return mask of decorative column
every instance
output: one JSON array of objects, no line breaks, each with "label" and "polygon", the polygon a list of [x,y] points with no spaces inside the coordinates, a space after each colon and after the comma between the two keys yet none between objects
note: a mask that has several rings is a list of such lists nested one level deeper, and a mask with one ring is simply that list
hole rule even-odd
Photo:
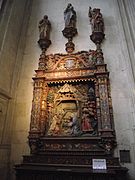
[{"label": "decorative column", "polygon": [[101,44],[104,39],[105,36],[104,31],[104,22],[100,9],[96,8],[92,9],[93,8],[89,7],[89,16],[92,32],[91,36],[90,34],[90,39],[95,43],[96,47],[96,52],[95,50],[96,56],[96,71],[95,76],[97,80],[96,84],[95,84],[96,104],[97,113],[98,125],[98,131],[99,135],[102,139],[103,140],[102,145],[108,153],[110,153],[114,145],[115,136],[114,129],[112,107],[111,100],[110,91],[109,74],[107,70],[106,65],[104,62],[104,60],[103,53],[101,48]]},{"label": "decorative column", "polygon": [[91,7],[89,7],[89,12],[88,14],[91,26],[92,34],[90,35],[90,39],[95,43],[96,47],[97,64],[97,65],[102,64],[104,64],[104,60],[102,51],[101,46],[102,41],[103,41],[105,36],[104,31],[104,21],[102,15],[100,11],[100,9],[96,8],[93,9],[93,11]]},{"label": "decorative column", "polygon": [[101,117],[100,104],[99,90],[98,82],[96,82],[95,85],[95,91],[96,103],[96,107],[97,117],[98,129],[98,133],[101,128]]},{"label": "decorative column", "polygon": [[39,140],[38,142],[39,138],[39,137],[41,133],[40,128],[40,121],[41,105],[42,91],[44,82],[43,79],[34,79],[34,83],[33,98],[32,104],[31,119],[30,126],[29,139],[29,143],[31,151],[31,153],[36,153],[37,151]]},{"label": "decorative column", "polygon": [[40,126],[41,136],[45,135],[47,128],[46,130],[47,126],[46,128],[47,124],[47,101],[48,87],[47,83],[44,81],[44,85],[42,90],[41,107],[40,122]]},{"label": "decorative column", "polygon": [[40,145],[40,143],[39,138],[45,134],[46,128],[47,104],[46,100],[47,96],[48,88],[44,75],[46,70],[46,63],[47,59],[46,52],[47,48],[50,46],[51,42],[49,38],[50,38],[51,23],[50,22],[47,15],[45,15],[43,19],[39,22],[39,39],[38,43],[42,51],[42,52],[39,59],[39,63],[38,70],[36,70],[36,74],[34,78],[33,77],[34,82],[33,99],[32,104],[31,119],[30,126],[29,139],[29,143],[31,151],[32,154],[37,152]]},{"label": "decorative column", "polygon": [[103,129],[106,133],[106,131],[110,131],[112,127],[111,126],[110,116],[109,105],[108,90],[107,84],[108,80],[108,75],[106,74],[102,75],[101,73],[101,75],[97,75],[99,87],[99,94],[100,102],[101,118],[101,127],[100,131],[103,131]]},{"label": "decorative column", "polygon": [[113,137],[114,133],[113,134],[114,130],[113,117],[112,106],[110,92],[109,74],[107,71],[106,66],[106,64],[102,64],[102,66],[97,65],[97,72],[95,73],[96,79],[97,77],[96,90],[97,108],[98,127],[98,130],[101,136],[104,137]]},{"label": "decorative column", "polygon": [[110,94],[110,90],[109,85],[110,87],[109,78],[109,74],[106,70],[106,72],[98,73],[96,74],[98,86],[99,96],[98,103],[100,104],[97,108],[98,113],[99,111],[98,125],[98,129],[99,135],[102,139],[102,141],[100,145],[104,148],[107,154],[113,154],[113,151],[116,145],[115,133],[114,126],[113,113],[112,106],[112,102]]}]

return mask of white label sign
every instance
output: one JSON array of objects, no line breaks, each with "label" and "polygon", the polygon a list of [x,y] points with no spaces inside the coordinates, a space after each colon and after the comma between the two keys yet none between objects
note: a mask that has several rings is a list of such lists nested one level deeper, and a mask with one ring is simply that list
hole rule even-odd
[{"label": "white label sign", "polygon": [[106,159],[93,159],[92,162],[93,160],[92,164],[92,168],[95,169],[107,169],[106,164]]}]

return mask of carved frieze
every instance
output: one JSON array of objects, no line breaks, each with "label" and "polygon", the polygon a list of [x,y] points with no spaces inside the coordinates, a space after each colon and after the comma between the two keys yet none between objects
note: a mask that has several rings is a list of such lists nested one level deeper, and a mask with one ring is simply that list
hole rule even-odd
[{"label": "carved frieze", "polygon": [[75,151],[74,150],[80,151],[84,150],[91,151],[98,151],[102,150],[99,146],[95,144],[81,143],[73,143],[75,144],[67,143],[60,143],[62,144],[57,143],[57,144],[55,143],[51,144],[53,143],[48,144],[47,142],[44,147],[45,152],[46,151],[50,150],[53,151],[60,150],[58,151],[63,150]]},{"label": "carved frieze", "polygon": [[46,69],[47,71],[64,70],[76,69],[83,68],[91,68],[95,66],[96,62],[96,58],[97,52],[91,50],[88,52],[86,51],[77,53],[75,54],[66,55],[62,54],[57,54],[53,55],[53,54],[47,56],[47,60]]},{"label": "carved frieze", "polygon": [[[90,81],[89,83],[87,82],[74,82],[72,85],[72,82],[68,83],[62,83],[58,85],[50,85],[47,98],[48,102],[48,117],[49,121],[48,127],[48,131],[47,135],[54,136],[83,136],[88,134],[89,135],[91,134],[96,135],[97,131],[96,107],[95,92],[94,86],[94,82]],[[73,130],[78,129],[75,131]]]},{"label": "carved frieze", "polygon": [[70,78],[72,82],[72,78],[75,82],[77,77],[78,79],[80,76],[80,80],[83,79],[81,80],[85,79],[83,80],[88,79],[90,79],[90,76],[94,76],[92,75],[96,72],[95,70],[83,69],[80,70],[76,69],[77,70],[62,71],[58,71],[52,72],[54,71],[50,72],[46,72],[45,75],[46,80],[54,82],[52,81],[55,80],[62,81],[63,78],[63,82],[65,78],[70,81]]}]

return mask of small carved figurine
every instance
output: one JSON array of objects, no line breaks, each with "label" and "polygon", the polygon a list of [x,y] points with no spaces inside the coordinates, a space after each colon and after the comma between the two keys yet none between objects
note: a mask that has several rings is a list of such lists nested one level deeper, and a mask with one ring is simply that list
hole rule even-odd
[{"label": "small carved figurine", "polygon": [[87,115],[89,114],[84,113],[82,117],[82,130],[83,132],[87,132],[92,130],[92,128],[89,116]]},{"label": "small carved figurine", "polygon": [[65,27],[66,28],[72,27],[75,28],[76,26],[76,13],[72,5],[72,4],[69,3],[65,11],[64,12]]},{"label": "small carved figurine", "polygon": [[39,29],[39,34],[40,32],[39,38],[42,39],[48,39],[49,41],[50,36],[51,24],[49,20],[48,21],[48,17],[46,14],[43,19],[39,22],[39,27],[38,25]]},{"label": "small carved figurine", "polygon": [[48,135],[59,135],[60,133],[60,125],[61,121],[59,116],[60,115],[56,114],[54,116],[51,124],[48,132]]},{"label": "small carved figurine", "polygon": [[90,100],[95,100],[95,95],[94,88],[92,87],[90,87],[88,91],[88,95]]},{"label": "small carved figurine", "polygon": [[104,23],[102,15],[100,12],[100,9],[95,8],[92,10],[90,6],[89,9],[89,16],[92,27],[92,32],[100,32],[104,33]]},{"label": "small carved figurine", "polygon": [[77,113],[73,114],[75,115],[70,119],[69,127],[71,128],[71,135],[74,136],[80,136],[82,133],[80,129],[80,125],[78,120]]}]

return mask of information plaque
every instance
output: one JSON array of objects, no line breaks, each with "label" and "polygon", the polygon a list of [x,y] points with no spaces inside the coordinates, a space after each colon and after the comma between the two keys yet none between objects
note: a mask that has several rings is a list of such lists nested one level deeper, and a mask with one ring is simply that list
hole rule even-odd
[{"label": "information plaque", "polygon": [[106,163],[106,159],[93,159],[92,162],[92,168],[95,169],[102,169],[106,170],[107,168]]}]

